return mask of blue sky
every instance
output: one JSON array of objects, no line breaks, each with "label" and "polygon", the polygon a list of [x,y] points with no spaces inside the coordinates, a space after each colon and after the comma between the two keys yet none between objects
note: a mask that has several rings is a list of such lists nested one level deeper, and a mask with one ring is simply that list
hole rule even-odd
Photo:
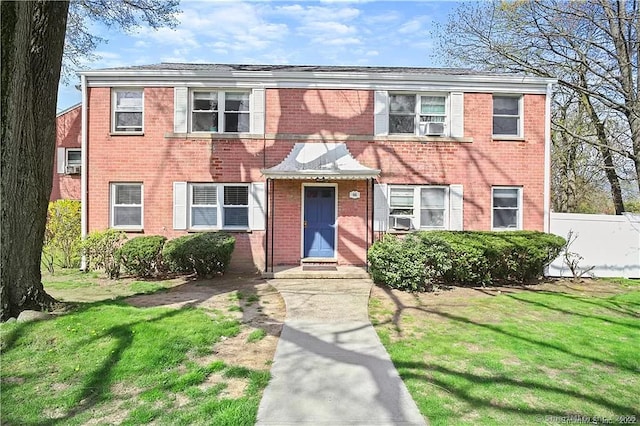
[{"label": "blue sky", "polygon": [[[175,29],[162,28],[157,31],[144,26],[129,35],[96,24],[91,30],[109,41],[96,49],[99,60],[83,63],[83,69],[93,69],[170,62],[338,65],[422,66],[439,66],[433,55],[433,43],[430,37],[430,29],[435,22],[446,22],[449,13],[459,5],[452,1],[236,1],[194,1],[182,0],[180,7],[179,24]],[[73,79],[59,89],[58,110],[63,110],[81,101],[80,93],[75,87],[80,79]]]}]

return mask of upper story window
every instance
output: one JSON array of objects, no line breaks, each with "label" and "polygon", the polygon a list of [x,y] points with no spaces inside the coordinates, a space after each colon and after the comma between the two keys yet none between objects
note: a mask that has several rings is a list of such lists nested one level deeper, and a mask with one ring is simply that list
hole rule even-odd
[{"label": "upper story window", "polygon": [[391,186],[389,190],[389,228],[397,230],[426,229],[448,229],[449,203],[449,188],[436,186]]},{"label": "upper story window", "polygon": [[71,149],[67,148],[65,155],[66,155],[65,162],[65,173],[70,174],[79,174],[81,170],[81,163],[82,165],[81,156],[81,149]]},{"label": "upper story window", "polygon": [[493,98],[493,135],[498,136],[509,136],[522,137],[522,96],[494,95]]},{"label": "upper story window", "polygon": [[443,95],[409,94],[389,94],[389,134],[439,135],[444,135],[446,131],[447,111],[447,97]]},{"label": "upper story window", "polygon": [[193,90],[191,100],[191,132],[234,133],[242,133],[250,131],[250,121],[249,92],[235,91],[227,91]]},{"label": "upper story window", "polygon": [[112,130],[114,133],[139,132],[143,132],[143,89],[113,89],[112,94],[112,100],[113,104],[112,109],[113,113],[112,122]]},{"label": "upper story window", "polygon": [[143,227],[143,185],[140,183],[111,183],[111,226],[115,228],[131,230],[141,230]]},{"label": "upper story window", "polygon": [[497,230],[522,230],[522,188],[518,187],[492,187],[492,229]]}]

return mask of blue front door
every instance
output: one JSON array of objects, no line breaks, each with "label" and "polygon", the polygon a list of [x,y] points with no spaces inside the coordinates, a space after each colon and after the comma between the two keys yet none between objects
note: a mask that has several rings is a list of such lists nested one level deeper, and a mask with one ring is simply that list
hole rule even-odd
[{"label": "blue front door", "polygon": [[325,257],[334,258],[335,236],[335,224],[336,220],[335,211],[335,187],[317,187],[305,187],[304,192],[304,257]]}]

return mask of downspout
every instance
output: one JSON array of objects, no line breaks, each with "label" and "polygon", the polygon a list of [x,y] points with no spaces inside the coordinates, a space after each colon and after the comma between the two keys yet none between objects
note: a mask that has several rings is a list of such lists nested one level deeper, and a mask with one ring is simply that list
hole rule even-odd
[{"label": "downspout", "polygon": [[[87,89],[86,76],[81,74],[81,94],[82,98],[81,113],[81,236],[82,240],[86,239],[88,231],[87,204],[87,198],[88,154],[88,136],[87,138],[88,130],[87,126],[88,120]],[[81,261],[81,270],[86,271],[86,256],[83,254]]]},{"label": "downspout", "polygon": [[266,205],[265,214],[265,254],[265,258],[264,273],[268,272],[268,264],[269,256],[268,258],[269,248],[269,191],[270,179],[268,178],[266,179],[265,192]]},{"label": "downspout", "polygon": [[550,186],[551,178],[551,107],[552,87],[552,83],[548,83],[547,86],[545,104],[545,126],[544,169],[544,189],[543,212],[543,230],[546,234],[550,232],[550,198],[551,190]]},{"label": "downspout", "polygon": [[369,271],[368,253],[369,245],[369,237],[370,235],[369,230],[369,226],[368,222],[369,216],[369,178],[367,178],[365,182],[366,190],[366,199],[365,222],[366,230],[365,261],[366,271]]}]

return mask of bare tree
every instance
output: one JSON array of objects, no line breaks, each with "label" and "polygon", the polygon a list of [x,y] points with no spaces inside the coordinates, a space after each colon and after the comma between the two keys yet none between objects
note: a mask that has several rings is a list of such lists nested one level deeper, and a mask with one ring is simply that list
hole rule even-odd
[{"label": "bare tree", "polygon": [[[61,71],[67,17],[70,17],[72,35],[67,38],[71,55],[89,54],[95,40],[84,25],[84,19],[95,19],[127,29],[133,28],[139,22],[144,22],[153,27],[174,23],[177,1],[159,2],[152,0],[124,0],[120,2],[105,0],[78,0],[69,7],[69,2],[40,0],[20,2],[2,1],[1,6],[1,107],[1,146],[0,209],[2,213],[0,232],[1,247],[0,260],[0,320],[4,321],[27,309],[43,310],[51,308],[56,301],[44,291],[41,281],[41,259],[48,201],[51,192],[55,143],[55,122],[58,85]],[[82,35],[79,40],[74,37]]]},{"label": "bare tree", "polygon": [[640,104],[638,98],[638,51],[639,7],[637,1],[595,0],[591,2],[550,0],[530,1],[498,1],[490,3],[461,4],[446,25],[437,26],[434,32],[443,58],[447,64],[469,66],[496,71],[525,73],[531,75],[557,78],[560,86],[573,93],[590,124],[590,134],[586,137],[576,133],[574,128],[562,127],[562,123],[557,123],[556,130],[570,134],[573,138],[597,148],[611,192],[611,196],[617,215],[624,211],[619,172],[621,162],[633,162],[635,186],[640,188]]}]

